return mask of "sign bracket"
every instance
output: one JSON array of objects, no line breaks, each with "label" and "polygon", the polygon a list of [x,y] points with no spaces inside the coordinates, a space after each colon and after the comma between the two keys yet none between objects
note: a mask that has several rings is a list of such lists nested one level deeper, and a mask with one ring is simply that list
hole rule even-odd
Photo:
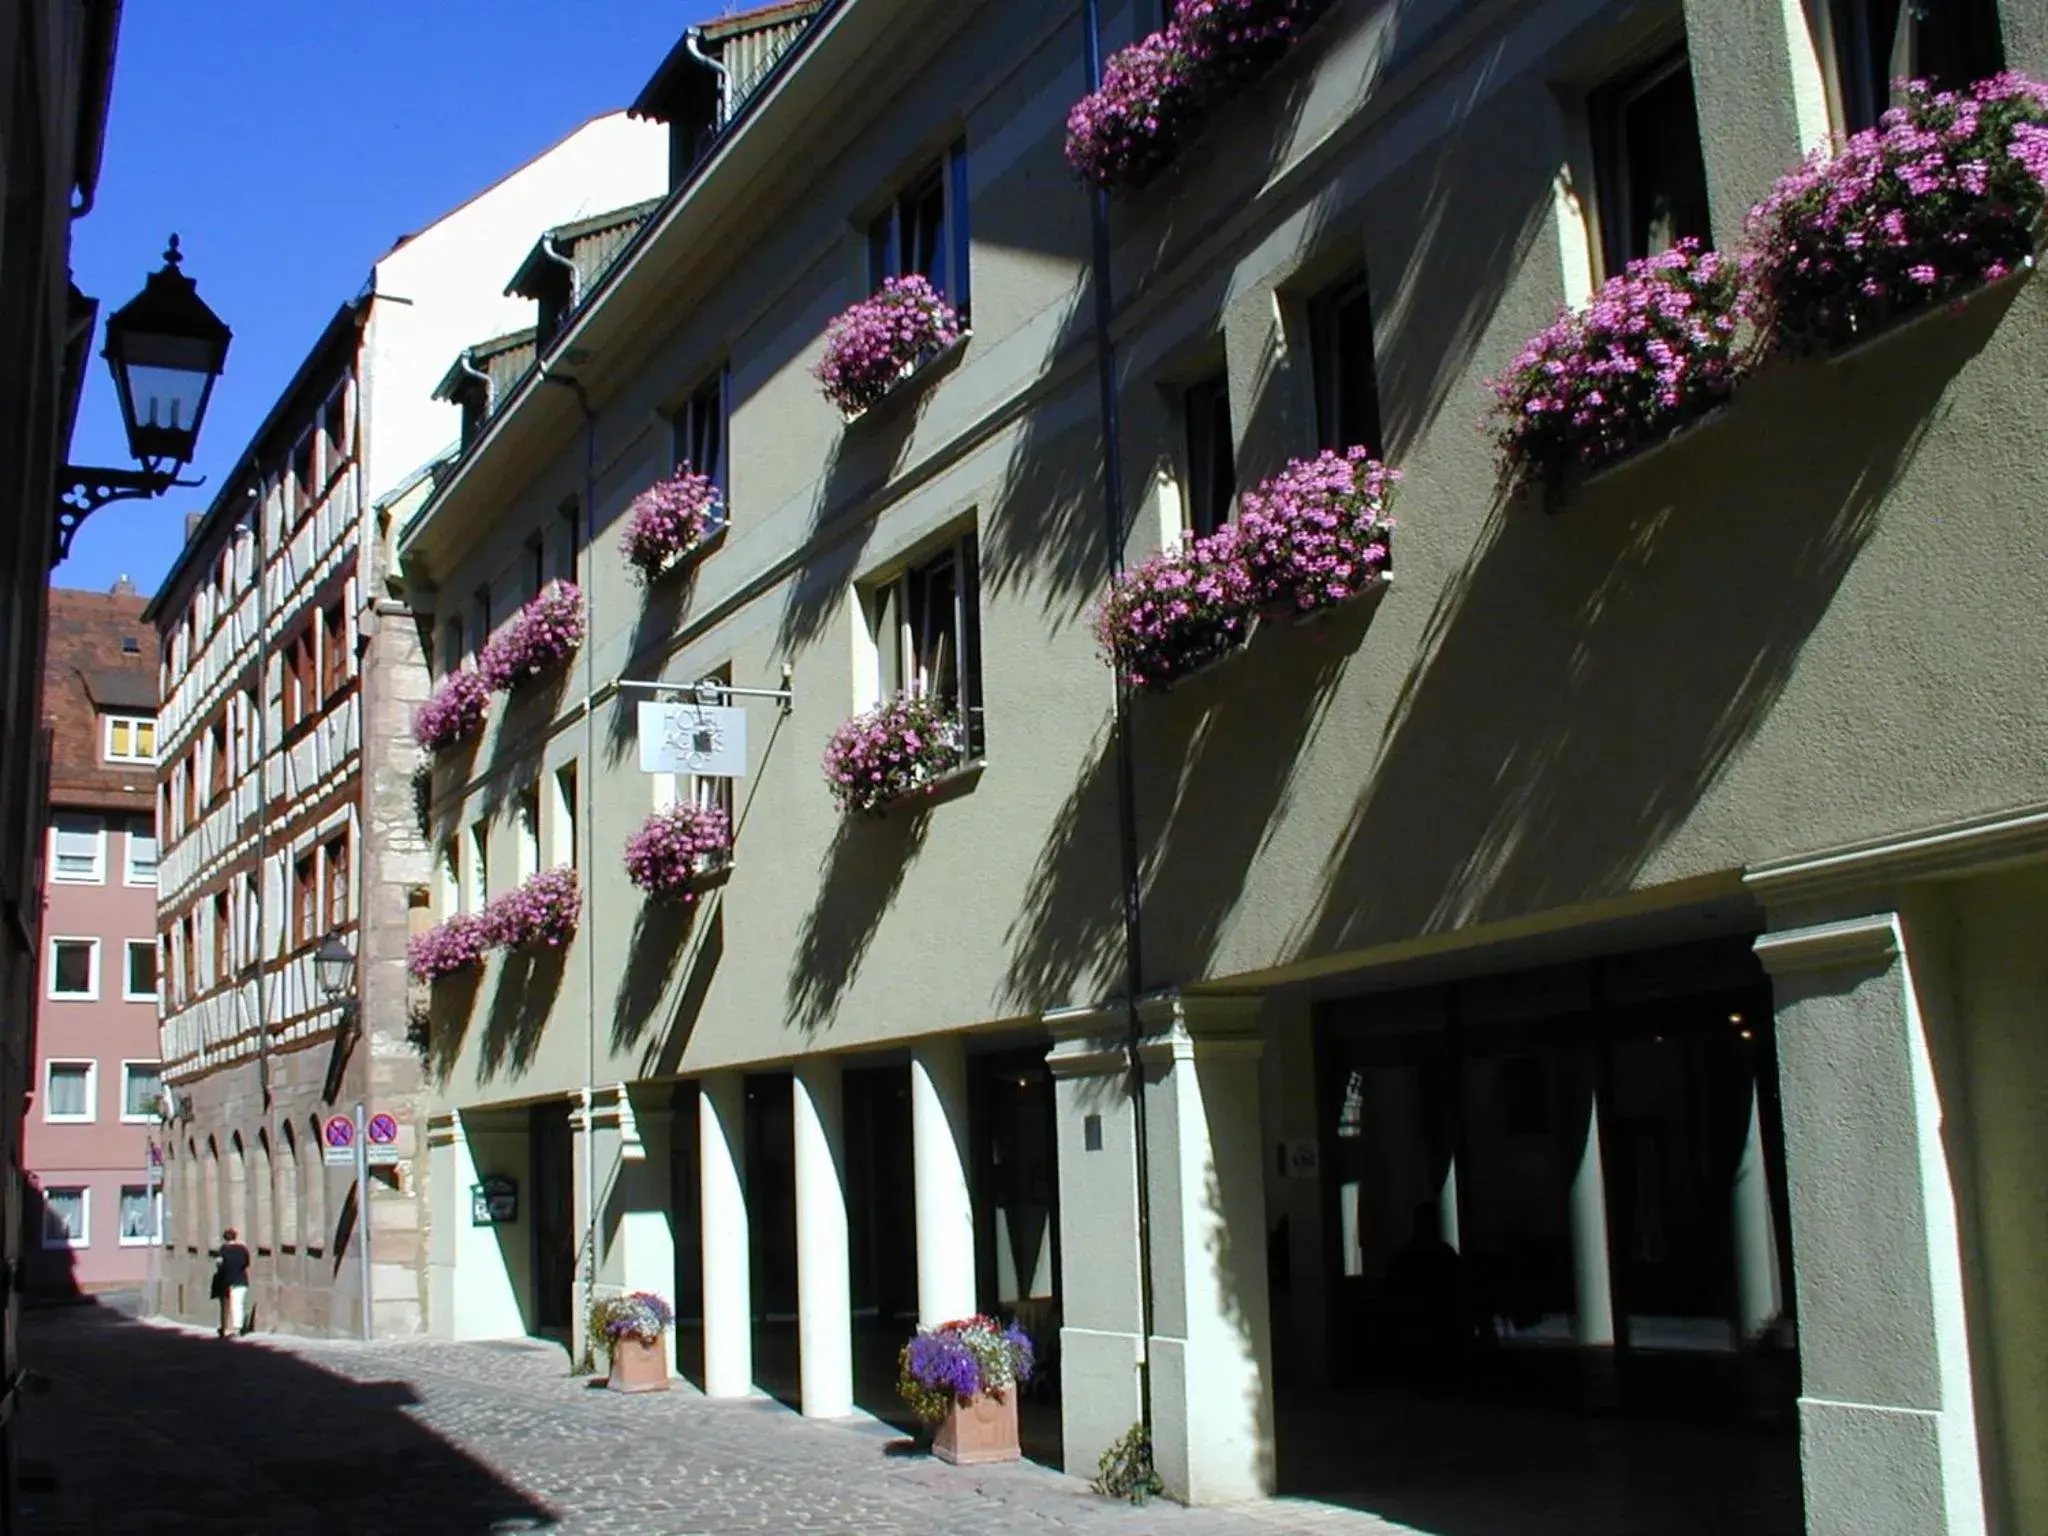
[{"label": "sign bracket", "polygon": [[695,682],[619,679],[613,685],[621,692],[669,693],[688,696],[701,705],[712,706],[734,698],[756,698],[778,701],[781,715],[788,716],[793,710],[793,664],[785,662],[782,668],[782,687],[778,689],[738,687],[710,679]]}]

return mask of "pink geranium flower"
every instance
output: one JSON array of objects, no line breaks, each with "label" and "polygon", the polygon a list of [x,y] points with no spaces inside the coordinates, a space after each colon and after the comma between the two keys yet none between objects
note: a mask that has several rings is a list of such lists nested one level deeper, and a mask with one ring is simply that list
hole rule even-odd
[{"label": "pink geranium flower", "polygon": [[428,701],[419,707],[414,716],[414,736],[419,746],[430,751],[443,751],[477,734],[489,714],[490,685],[475,671],[464,669],[445,675]]},{"label": "pink geranium flower", "polygon": [[515,616],[479,653],[477,667],[484,680],[496,691],[507,692],[564,664],[585,639],[586,619],[580,589],[568,582],[559,580],[549,584]]},{"label": "pink geranium flower", "polygon": [[723,520],[723,499],[716,485],[707,476],[695,472],[685,463],[671,476],[642,491],[628,509],[626,530],[620,544],[621,553],[643,581],[652,582],[674,562],[698,548]]},{"label": "pink geranium flower", "polygon": [[441,923],[410,938],[407,949],[408,970],[415,979],[430,983],[478,966],[490,946],[487,933],[480,918],[467,913],[455,913]]},{"label": "pink geranium flower", "polygon": [[880,291],[845,310],[827,329],[825,353],[813,371],[827,397],[850,419],[873,407],[907,374],[961,338],[963,331],[960,313],[920,274],[887,279]]},{"label": "pink geranium flower", "polygon": [[845,723],[834,733],[822,763],[829,788],[844,812],[878,814],[895,800],[914,792],[964,761],[966,734],[959,716],[941,700],[906,692]]},{"label": "pink geranium flower", "polygon": [[652,898],[687,904],[695,899],[695,883],[711,871],[723,866],[730,858],[733,832],[724,809],[683,803],[652,816],[627,844],[624,860],[631,882]]},{"label": "pink geranium flower", "polygon": [[514,890],[492,899],[476,920],[490,947],[506,950],[565,946],[576,932],[580,916],[580,881],[574,868],[562,867],[538,873]]}]

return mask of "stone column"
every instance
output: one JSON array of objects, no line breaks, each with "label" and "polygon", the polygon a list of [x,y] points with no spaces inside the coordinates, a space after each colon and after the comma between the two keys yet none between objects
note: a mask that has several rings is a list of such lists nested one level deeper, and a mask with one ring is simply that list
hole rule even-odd
[{"label": "stone column", "polygon": [[[616,1180],[606,1213],[606,1224],[619,1235],[610,1273],[621,1293],[647,1291],[673,1302],[675,1287],[675,1243],[671,1217],[670,1115],[665,1092],[660,1106],[636,1106],[627,1085],[619,1084],[613,1091],[621,1142]],[[675,1340],[673,1330],[664,1336],[671,1375],[675,1370]]]},{"label": "stone column", "polygon": [[1263,1149],[1258,1061],[1261,1045],[1255,1000],[1149,1000],[1142,1014],[1153,1312],[1151,1336],[1140,1341],[1133,1113],[1118,1010],[1106,1009],[1054,1020],[1061,1039],[1050,1057],[1059,1088],[1063,1264],[1066,1453],[1069,1466],[1086,1467],[1136,1418],[1135,1362],[1145,1361],[1152,1389],[1154,1461],[1169,1494],[1192,1504],[1226,1503],[1271,1493],[1274,1473]]},{"label": "stone column", "polygon": [[1784,1311],[1779,1250],[1771,1203],[1769,1163],[1763,1136],[1760,1090],[1752,1084],[1744,1145],[1735,1174],[1731,1208],[1736,1287],[1738,1343],[1744,1346],[1757,1342],[1775,1325]]},{"label": "stone column", "polygon": [[701,1240],[703,1263],[705,1396],[715,1398],[745,1397],[752,1393],[752,1310],[748,1212],[744,1184],[745,1082],[738,1072],[722,1072],[705,1076],[700,1085]]},{"label": "stone column", "polygon": [[911,1086],[919,1322],[926,1327],[973,1314],[976,1309],[976,1250],[968,1164],[968,1091],[964,1042],[956,1035],[921,1041],[912,1049]]},{"label": "stone column", "polygon": [[1884,913],[1766,934],[1755,946],[1774,982],[1802,1361],[1801,1442],[1808,1531],[1814,1536],[1981,1536],[1987,1530],[1967,1336],[1955,1197],[1942,1134],[1942,1107],[1903,925],[1895,912]]},{"label": "stone column", "polygon": [[801,1412],[808,1418],[838,1418],[852,1414],[853,1402],[849,1232],[843,1168],[844,1133],[841,1070],[836,1057],[808,1057],[793,1075],[793,1137],[798,1249],[798,1293]]},{"label": "stone column", "polygon": [[1588,1083],[1586,1129],[1569,1189],[1568,1215],[1574,1282],[1574,1338],[1580,1348],[1611,1348],[1616,1340],[1609,1252],[1609,1238],[1598,1088]]}]

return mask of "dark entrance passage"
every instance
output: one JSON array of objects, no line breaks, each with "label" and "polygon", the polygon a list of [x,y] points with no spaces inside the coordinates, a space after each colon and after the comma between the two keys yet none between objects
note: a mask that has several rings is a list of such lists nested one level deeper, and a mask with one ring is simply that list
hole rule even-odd
[{"label": "dark entrance passage", "polygon": [[970,1140],[972,1149],[979,1307],[984,1313],[1021,1324],[1033,1341],[1039,1367],[1020,1398],[1020,1433],[1026,1455],[1046,1465],[1063,1468],[1059,1341],[1061,1323],[1056,1111],[1053,1087],[1043,1047],[970,1057]]},{"label": "dark entrance passage", "polygon": [[863,1410],[910,1430],[914,1423],[896,1390],[899,1352],[917,1326],[917,1272],[914,1164],[908,1067],[894,1066],[845,1071],[842,1081],[845,1135],[845,1191],[848,1205],[855,1403]]},{"label": "dark entrance passage", "polygon": [[[1326,1272],[1335,1386],[1282,1403],[1282,1483],[1454,1535],[1463,1528],[1433,1498],[1556,1507],[1568,1489],[1580,1532],[1799,1531],[1794,1405],[1798,1374],[1770,989],[1746,941],[1736,939],[1326,1004],[1320,1018]],[[1346,1439],[1394,1451],[1386,1460],[1345,1452]]]},{"label": "dark entrance passage", "polygon": [[754,1383],[763,1391],[791,1407],[800,1407],[800,1367],[797,1307],[798,1261],[794,1164],[793,1079],[787,1072],[746,1078],[745,1139],[745,1184],[750,1242]]},{"label": "dark entrance passage", "polygon": [[529,1314],[534,1332],[567,1340],[571,1329],[578,1241],[575,1225],[574,1148],[567,1101],[558,1100],[534,1105],[529,1111],[529,1134],[532,1151],[533,1265],[534,1293]]}]

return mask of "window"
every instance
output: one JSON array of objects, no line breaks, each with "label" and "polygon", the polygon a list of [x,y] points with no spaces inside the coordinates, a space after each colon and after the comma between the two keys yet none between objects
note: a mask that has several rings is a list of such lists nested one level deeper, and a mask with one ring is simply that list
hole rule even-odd
[{"label": "window", "polygon": [[121,646],[124,655],[141,655],[141,645],[138,636],[129,635],[122,637]]},{"label": "window", "polygon": [[152,764],[156,761],[156,721],[150,717],[123,715],[109,715],[104,718],[103,754],[106,761],[123,763]]},{"label": "window", "polygon": [[51,966],[48,993],[53,1000],[97,1000],[99,984],[99,940],[91,938],[54,938],[51,942]]},{"label": "window", "polygon": [[153,1122],[159,1118],[162,1090],[160,1065],[155,1062],[128,1061],[122,1063],[122,1103],[121,1118],[127,1122]]},{"label": "window", "polygon": [[156,941],[152,939],[125,940],[124,1000],[154,1002],[158,995],[158,955]]},{"label": "window", "polygon": [[985,749],[981,690],[977,537],[971,530],[928,559],[914,565],[876,591],[873,611],[880,684],[884,692],[900,691],[938,699],[960,713],[966,725],[968,758],[979,758]]},{"label": "window", "polygon": [[350,910],[350,864],[348,837],[344,834],[330,840],[326,846],[323,857],[326,890],[325,911],[325,925],[328,931],[338,929],[347,922]]},{"label": "window", "polygon": [[1362,274],[1319,296],[1310,306],[1311,354],[1314,371],[1318,447],[1340,453],[1354,446],[1365,446],[1376,459],[1384,455],[1369,283]]},{"label": "window", "polygon": [[970,309],[967,168],[964,146],[956,146],[936,165],[911,182],[888,209],[871,221],[868,240],[870,289],[879,289],[887,278],[921,274],[965,316]]},{"label": "window", "polygon": [[83,1187],[47,1186],[40,1191],[43,1210],[42,1246],[47,1249],[82,1248],[89,1246],[89,1190]]},{"label": "window", "polygon": [[198,987],[196,932],[196,917],[188,914],[179,921],[177,930],[180,947],[180,970],[178,981],[180,997],[187,1002],[196,994]]},{"label": "window", "polygon": [[1901,78],[1925,78],[1943,88],[1960,88],[2002,71],[2005,58],[1995,0],[1833,0],[1831,11],[1835,63],[1844,127],[1852,133],[1875,125],[1892,100],[1892,81]]},{"label": "window", "polygon": [[289,730],[317,714],[320,700],[316,690],[317,673],[315,664],[313,630],[309,624],[302,627],[286,644],[283,655],[285,702],[285,727]]},{"label": "window", "polygon": [[480,912],[490,896],[488,857],[488,821],[480,820],[471,825],[468,832],[469,849],[468,892],[471,912]]},{"label": "window", "polygon": [[229,784],[228,736],[225,718],[215,720],[209,731],[208,740],[210,757],[208,806],[215,805],[226,796]]},{"label": "window", "polygon": [[96,1120],[96,1064],[90,1061],[53,1061],[47,1064],[43,1119],[50,1123],[88,1123]]},{"label": "window", "polygon": [[479,648],[491,639],[493,610],[490,587],[486,584],[477,588],[473,598],[476,616],[475,638]]},{"label": "window", "polygon": [[1186,442],[1186,483],[1189,529],[1197,536],[1210,535],[1228,521],[1236,491],[1234,452],[1226,376],[1220,373],[1188,388],[1182,397]]},{"label": "window", "polygon": [[562,503],[551,526],[544,531],[545,549],[544,576],[549,580],[576,581],[579,538],[580,507],[577,498],[571,496]]},{"label": "window", "polygon": [[443,919],[462,910],[458,854],[455,839],[450,839],[442,845],[437,867],[438,888],[436,910]]},{"label": "window", "polygon": [[515,821],[517,833],[517,859],[516,878],[523,882],[539,872],[539,798],[537,789],[529,788],[520,792],[515,805]]},{"label": "window", "polygon": [[444,676],[459,669],[466,650],[465,628],[462,618],[458,616],[446,621],[442,628],[442,643],[441,668]]},{"label": "window", "polygon": [[233,974],[232,940],[233,928],[229,895],[225,890],[214,895],[211,908],[213,969],[211,979],[212,986],[220,986],[229,981]]},{"label": "window", "polygon": [[311,511],[317,490],[315,464],[315,441],[310,433],[299,441],[292,455],[292,477],[297,497],[297,503],[301,519]]},{"label": "window", "polygon": [[337,467],[348,456],[346,396],[345,386],[328,401],[323,414],[323,432],[326,439],[327,456],[330,467]]},{"label": "window", "polygon": [[96,816],[60,812],[53,816],[51,844],[51,878],[58,884],[101,884],[105,878],[106,829],[103,820]]},{"label": "window", "polygon": [[673,454],[677,468],[686,466],[707,477],[718,487],[722,498],[729,497],[729,471],[727,451],[729,396],[729,368],[721,368],[714,377],[698,388],[673,419]]},{"label": "window", "polygon": [[1688,57],[1681,46],[1642,71],[1597,94],[1593,103],[1601,219],[1601,248],[1609,276],[1619,272],[1628,262],[1658,253],[1689,237],[1708,243],[1712,237],[1705,171]]},{"label": "window", "polygon": [[123,1246],[148,1246],[158,1241],[160,1230],[160,1196],[144,1185],[122,1185],[120,1192],[119,1242]]},{"label": "window", "polygon": [[547,584],[549,559],[545,532],[537,532],[529,538],[526,545],[527,583],[529,592],[536,597]]},{"label": "window", "polygon": [[132,887],[154,887],[157,883],[158,851],[154,820],[139,817],[129,820],[125,843],[124,883]]},{"label": "window", "polygon": [[317,911],[314,859],[311,853],[293,862],[293,933],[297,942],[303,944],[311,942],[316,935]]},{"label": "window", "polygon": [[343,604],[337,600],[323,611],[321,694],[323,699],[332,698],[348,679],[347,630]]},{"label": "window", "polygon": [[263,947],[260,925],[263,915],[257,875],[251,873],[244,876],[241,906],[242,937],[240,963],[245,966],[257,963]]},{"label": "window", "polygon": [[578,768],[576,763],[571,762],[558,769],[553,776],[553,817],[551,861],[555,867],[574,867],[577,860]]}]

